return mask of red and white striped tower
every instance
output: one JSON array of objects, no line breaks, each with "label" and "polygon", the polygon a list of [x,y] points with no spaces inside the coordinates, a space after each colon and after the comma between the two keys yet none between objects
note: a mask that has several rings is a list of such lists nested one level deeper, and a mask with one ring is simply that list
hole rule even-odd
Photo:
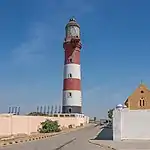
[{"label": "red and white striped tower", "polygon": [[66,36],[64,40],[63,46],[65,51],[64,73],[63,91],[63,95],[62,112],[65,113],[82,113],[82,101],[81,84],[81,80],[80,61],[80,50],[82,46],[81,44],[80,37],[80,26],[79,26],[74,18],[73,18],[71,19],[70,19],[68,24],[66,26]]}]

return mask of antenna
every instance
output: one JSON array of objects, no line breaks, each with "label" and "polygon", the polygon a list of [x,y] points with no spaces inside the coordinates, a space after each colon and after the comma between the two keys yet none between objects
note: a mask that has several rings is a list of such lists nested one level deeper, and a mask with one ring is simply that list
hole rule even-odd
[{"label": "antenna", "polygon": [[8,113],[11,113],[11,107],[9,107]]},{"label": "antenna", "polygon": [[57,113],[61,113],[61,106],[59,106],[59,112]]},{"label": "antenna", "polygon": [[57,111],[57,104],[55,107],[55,112],[54,112],[56,115]]},{"label": "antenna", "polygon": [[18,110],[17,115],[21,114],[20,113],[20,107],[18,107]]},{"label": "antenna", "polygon": [[51,109],[51,114],[52,116],[54,109],[53,111],[54,108],[52,104]]},{"label": "antenna", "polygon": [[44,106],[44,114],[46,114],[46,106]]},{"label": "antenna", "polygon": [[15,107],[14,109],[14,113],[16,116],[17,112],[18,107]]},{"label": "antenna", "polygon": [[39,106],[37,106],[37,114],[39,111]]},{"label": "antenna", "polygon": [[48,106],[47,111],[48,116],[50,112],[50,106]]},{"label": "antenna", "polygon": [[43,107],[41,105],[40,109],[40,113],[42,113]]},{"label": "antenna", "polygon": [[14,112],[14,108],[16,107],[12,107],[11,111],[12,115]]}]

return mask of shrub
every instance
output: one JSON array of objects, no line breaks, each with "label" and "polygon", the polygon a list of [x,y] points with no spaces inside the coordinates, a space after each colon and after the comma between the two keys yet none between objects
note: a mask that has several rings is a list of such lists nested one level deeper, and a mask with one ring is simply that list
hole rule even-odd
[{"label": "shrub", "polygon": [[80,126],[83,126],[83,123],[80,123]]},{"label": "shrub", "polygon": [[69,129],[74,127],[70,124],[69,126],[68,124],[68,127]]},{"label": "shrub", "polygon": [[30,112],[30,113],[26,115],[31,116],[46,116],[48,115],[40,112]]},{"label": "shrub", "polygon": [[111,119],[113,118],[113,110],[115,109],[109,109],[108,112],[108,118]]},{"label": "shrub", "polygon": [[57,121],[53,121],[48,119],[46,121],[42,122],[41,121],[41,126],[43,127],[39,128],[38,132],[39,131],[41,133],[46,133],[57,132],[61,131],[60,128],[60,126]]}]

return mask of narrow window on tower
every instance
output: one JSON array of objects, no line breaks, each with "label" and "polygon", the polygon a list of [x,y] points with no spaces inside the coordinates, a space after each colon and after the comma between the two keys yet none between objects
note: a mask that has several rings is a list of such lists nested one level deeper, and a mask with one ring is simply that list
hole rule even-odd
[{"label": "narrow window on tower", "polygon": [[70,91],[68,94],[68,98],[71,98],[72,97],[72,93]]},{"label": "narrow window on tower", "polygon": [[71,73],[67,76],[70,78],[72,78],[72,74]]},{"label": "narrow window on tower", "polygon": [[72,57],[70,60],[69,58],[69,62],[72,63],[73,63]]}]

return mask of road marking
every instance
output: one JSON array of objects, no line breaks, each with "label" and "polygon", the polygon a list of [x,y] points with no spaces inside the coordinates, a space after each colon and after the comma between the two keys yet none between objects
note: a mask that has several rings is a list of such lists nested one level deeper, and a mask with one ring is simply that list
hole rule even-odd
[{"label": "road marking", "polygon": [[61,150],[61,148],[62,148],[76,140],[76,138],[73,139],[60,146],[54,149],[55,150]]}]

